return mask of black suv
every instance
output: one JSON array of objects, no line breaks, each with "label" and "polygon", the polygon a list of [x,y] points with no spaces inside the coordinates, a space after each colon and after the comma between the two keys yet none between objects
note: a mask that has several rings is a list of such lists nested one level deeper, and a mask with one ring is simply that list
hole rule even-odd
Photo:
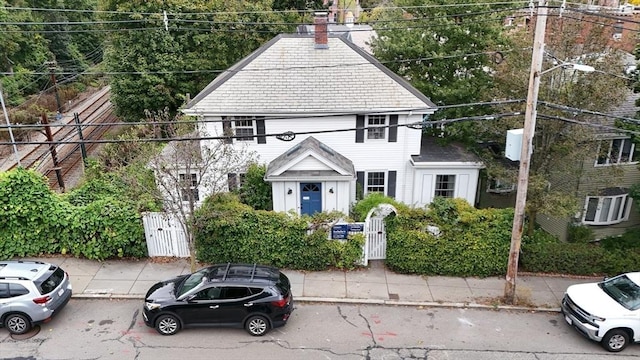
[{"label": "black suv", "polygon": [[146,326],[153,327],[162,335],[173,335],[183,327],[210,326],[244,327],[251,335],[262,336],[272,328],[284,326],[294,308],[289,279],[276,268],[262,265],[238,264],[220,264],[204,268],[192,274],[184,275],[153,285],[146,294],[143,315]]}]

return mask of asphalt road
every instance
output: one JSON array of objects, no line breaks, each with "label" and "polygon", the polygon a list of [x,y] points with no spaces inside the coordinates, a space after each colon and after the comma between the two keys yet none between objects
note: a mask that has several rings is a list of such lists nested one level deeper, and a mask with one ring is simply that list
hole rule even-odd
[{"label": "asphalt road", "polygon": [[324,305],[298,304],[288,324],[261,337],[252,337],[242,329],[186,329],[173,336],[162,336],[144,325],[141,313],[142,302],[131,300],[84,300],[72,299],[66,308],[52,321],[42,326],[37,334],[23,339],[15,339],[4,329],[0,329],[0,359],[74,359],[162,360],[221,359],[468,359],[478,360],[489,359],[547,360],[570,359],[640,359],[640,345],[633,345],[618,354],[607,353],[599,345],[587,340],[565,324],[560,314],[463,309],[426,308],[360,305]]}]

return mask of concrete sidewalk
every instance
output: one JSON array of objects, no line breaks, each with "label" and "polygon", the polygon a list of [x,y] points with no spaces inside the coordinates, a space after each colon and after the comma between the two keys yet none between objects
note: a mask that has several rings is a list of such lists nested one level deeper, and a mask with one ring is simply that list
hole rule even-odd
[{"label": "concrete sidewalk", "polygon": [[[386,269],[382,261],[371,262],[367,268],[349,271],[334,271],[306,272],[290,270],[281,270],[290,278],[294,299],[298,302],[318,302],[450,307],[467,307],[517,309],[544,311],[559,311],[560,302],[567,287],[572,284],[597,281],[601,278],[581,278],[520,275],[517,279],[517,291],[521,306],[499,306],[499,299],[504,293],[505,280],[501,277],[473,278],[410,275],[398,274]],[[31,258],[27,260],[36,260],[58,264],[70,275],[75,298],[102,298],[143,299],[146,292],[155,282],[168,279],[181,274],[191,273],[188,259],[178,259],[160,262],[149,259],[137,261],[111,260],[102,262],[68,257],[52,257],[48,258]]]}]

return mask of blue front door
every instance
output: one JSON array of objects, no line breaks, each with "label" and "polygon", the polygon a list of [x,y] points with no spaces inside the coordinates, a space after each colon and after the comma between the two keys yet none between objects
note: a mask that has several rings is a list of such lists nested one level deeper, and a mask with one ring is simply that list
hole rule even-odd
[{"label": "blue front door", "polygon": [[313,215],[314,213],[322,211],[321,194],[321,183],[301,183],[301,214]]}]

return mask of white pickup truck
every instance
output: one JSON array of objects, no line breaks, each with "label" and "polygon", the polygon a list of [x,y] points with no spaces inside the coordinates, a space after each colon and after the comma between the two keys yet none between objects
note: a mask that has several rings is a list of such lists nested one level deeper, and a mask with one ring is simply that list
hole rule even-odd
[{"label": "white pickup truck", "polygon": [[640,342],[640,272],[633,272],[616,276],[597,283],[589,283],[572,285],[567,288],[561,306],[566,322],[574,327],[585,336],[600,343],[607,350],[613,352],[622,351],[630,342]]}]

